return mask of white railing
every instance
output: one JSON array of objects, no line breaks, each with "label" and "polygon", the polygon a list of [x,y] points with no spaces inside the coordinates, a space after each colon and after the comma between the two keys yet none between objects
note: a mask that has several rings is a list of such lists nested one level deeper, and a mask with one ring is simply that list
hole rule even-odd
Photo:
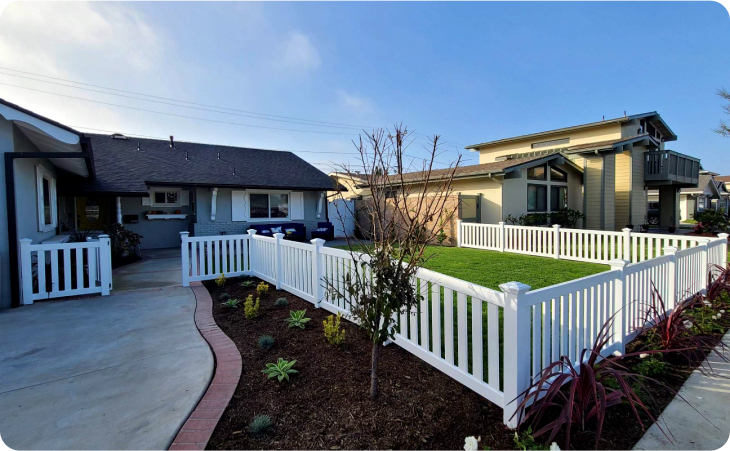
[{"label": "white railing", "polygon": [[620,232],[563,228],[558,225],[550,227],[540,227],[508,225],[503,222],[496,224],[486,224],[466,223],[457,220],[457,246],[555,258],[562,259],[606,264],[615,259],[625,259],[636,263],[660,256],[664,247],[675,247],[682,250],[709,242],[709,238],[675,235],[632,232],[628,227]]},{"label": "white railing", "polygon": [[106,235],[100,235],[98,240],[76,243],[63,243],[33,244],[31,239],[19,239],[20,246],[22,305],[30,305],[35,300],[99,293],[107,296],[112,288],[112,273],[110,238]]},{"label": "white railing", "polygon": [[[719,238],[683,249],[666,245],[653,259],[632,263],[625,259],[612,259],[610,271],[532,291],[529,286],[518,282],[503,283],[497,291],[425,269],[419,269],[412,286],[422,295],[420,303],[395,317],[396,330],[394,343],[504,409],[503,421],[511,427],[516,426],[516,399],[529,387],[531,379],[547,365],[565,355],[577,364],[582,350],[591,347],[603,324],[614,317],[612,336],[604,352],[625,351],[625,346],[642,326],[653,284],[670,308],[707,287],[709,265],[727,266],[727,234]],[[209,280],[218,277],[214,261],[221,261],[221,271],[230,261],[242,262],[225,275],[255,275],[320,307],[354,321],[352,302],[345,288],[345,280],[355,272],[367,256],[337,249],[323,247],[323,240],[316,239],[310,244],[284,241],[282,233],[269,238],[257,236],[252,229],[248,235],[189,238],[186,232],[182,232],[183,284],[187,286],[191,280]],[[536,255],[542,248],[553,257],[555,237],[540,234],[516,229],[508,239],[523,243]],[[622,249],[625,242],[608,233],[606,241],[615,249]],[[484,248],[491,246],[489,232],[481,237]],[[468,233],[482,233],[475,228],[465,227]],[[627,254],[606,251],[609,256],[623,256]],[[201,243],[213,251],[200,252]],[[588,245],[598,247],[598,237],[595,243],[590,238]],[[208,261],[205,273],[199,270]],[[228,249],[219,255],[215,249]]]}]

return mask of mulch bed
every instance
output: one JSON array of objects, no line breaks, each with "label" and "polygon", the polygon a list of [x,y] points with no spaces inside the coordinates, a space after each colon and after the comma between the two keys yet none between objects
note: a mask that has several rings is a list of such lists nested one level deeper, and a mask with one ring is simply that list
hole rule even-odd
[{"label": "mulch bed", "polygon": [[[255,287],[245,288],[240,285],[241,279],[230,279],[220,288],[212,281],[204,282],[213,299],[213,315],[217,324],[236,344],[242,355],[243,365],[242,376],[235,394],[209,441],[208,449],[463,449],[465,436],[481,436],[480,448],[514,449],[514,432],[502,425],[502,410],[424,362],[395,345],[386,346],[381,352],[379,370],[379,397],[374,400],[369,397],[371,345],[363,331],[353,324],[342,321],[347,332],[345,345],[334,346],[325,342],[322,321],[331,313],[284,291],[271,290],[261,301],[260,316],[253,320],[245,319],[242,305],[237,309],[227,309],[221,306],[220,296],[224,293],[242,302],[248,294],[256,294]],[[631,449],[645,433],[641,425],[633,419],[629,405],[625,403],[608,409],[599,449]],[[279,357],[298,360],[295,366],[299,373],[291,377],[291,382],[278,383],[261,372],[266,363],[275,362]],[[641,398],[650,405],[655,418],[675,396],[666,389],[647,384]],[[672,371],[661,381],[677,391],[696,366],[674,361]],[[595,426],[590,424],[586,433],[573,426],[571,445],[573,449],[595,449]],[[274,423],[273,432],[261,437],[251,436],[247,430],[248,423],[258,414],[270,415]],[[289,311],[307,309],[307,317],[312,318],[305,330],[288,328],[284,320],[289,317]],[[271,335],[275,340],[274,348],[267,350],[258,349],[257,340],[260,335]],[[288,307],[275,307],[274,302],[279,296],[288,299]],[[645,428],[651,425],[651,419],[642,413]],[[546,435],[536,439],[539,444],[548,440]],[[563,440],[560,436],[555,440],[562,448]]]}]

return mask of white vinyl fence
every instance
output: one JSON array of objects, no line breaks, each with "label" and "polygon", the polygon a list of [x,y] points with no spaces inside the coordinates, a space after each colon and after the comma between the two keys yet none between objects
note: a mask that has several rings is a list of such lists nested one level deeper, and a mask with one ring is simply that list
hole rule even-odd
[{"label": "white vinyl fence", "polygon": [[110,238],[106,235],[100,235],[98,239],[79,243],[63,243],[33,244],[31,239],[20,239],[22,305],[30,305],[36,300],[98,293],[108,295],[112,287],[112,272]]},{"label": "white vinyl fence", "polygon": [[[626,343],[634,338],[643,320],[643,305],[650,300],[652,282],[672,309],[677,303],[706,288],[709,264],[727,266],[727,240],[727,236],[684,249],[668,246],[661,249],[661,256],[635,263],[620,259],[612,259],[610,271],[532,291],[529,286],[518,282],[504,283],[497,291],[425,269],[420,269],[412,284],[422,297],[420,304],[398,316],[394,343],[481,395],[504,410],[503,421],[511,427],[516,426],[515,409],[520,401],[513,402],[529,385],[532,378],[544,367],[564,354],[576,362],[582,349],[590,347],[604,322],[615,314],[614,334],[605,352],[624,351]],[[352,300],[344,292],[344,281],[364,256],[353,256],[344,250],[323,247],[324,240],[315,239],[309,244],[284,241],[279,233],[274,238],[258,236],[252,229],[248,235],[191,238],[182,231],[183,285],[187,286],[190,281],[215,279],[222,271],[228,276],[245,274],[259,277],[312,303],[316,306],[355,320],[351,313]],[[551,246],[550,238],[542,237],[541,245]]]},{"label": "white vinyl fence", "polygon": [[664,247],[675,247],[685,249],[709,242],[709,238],[678,235],[643,233],[632,232],[628,227],[620,232],[563,228],[558,225],[550,227],[539,227],[508,225],[503,222],[496,224],[487,224],[467,223],[457,220],[457,246],[555,258],[562,259],[606,264],[615,259],[624,259],[633,262],[639,262],[660,256]]}]

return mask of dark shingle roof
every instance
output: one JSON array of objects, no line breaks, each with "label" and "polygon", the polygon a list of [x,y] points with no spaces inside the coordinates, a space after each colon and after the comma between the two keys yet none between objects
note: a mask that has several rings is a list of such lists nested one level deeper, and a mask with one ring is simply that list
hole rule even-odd
[{"label": "dark shingle roof", "polygon": [[92,180],[75,180],[75,191],[130,194],[145,193],[148,185],[192,185],[226,187],[299,189],[304,190],[328,190],[333,188],[333,182],[327,175],[291,152],[245,148],[175,141],[175,148],[170,148],[170,141],[138,138],[114,139],[108,135],[86,134],[91,140],[97,177]]}]

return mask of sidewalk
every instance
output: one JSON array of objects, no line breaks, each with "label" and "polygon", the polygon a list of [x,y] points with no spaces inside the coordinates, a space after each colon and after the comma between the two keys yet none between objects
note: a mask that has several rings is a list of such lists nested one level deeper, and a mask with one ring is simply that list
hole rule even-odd
[{"label": "sidewalk", "polygon": [[[722,361],[714,352],[708,359],[715,374],[711,377],[703,375],[699,370],[695,370],[680,389],[679,394],[707,419],[704,418],[684,401],[677,397],[667,406],[661,416],[662,428],[666,431],[671,431],[672,444],[656,425],[652,425],[644,436],[636,445],[634,449],[645,450],[716,450],[726,444],[730,435],[730,363]],[[730,332],[724,336],[723,342],[730,347]]]}]

